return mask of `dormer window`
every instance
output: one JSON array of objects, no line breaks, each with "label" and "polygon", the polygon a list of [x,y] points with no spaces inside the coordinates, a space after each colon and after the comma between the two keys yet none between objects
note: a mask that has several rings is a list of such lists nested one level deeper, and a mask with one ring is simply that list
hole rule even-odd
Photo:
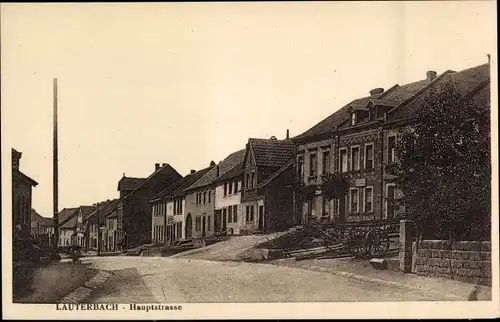
[{"label": "dormer window", "polygon": [[352,112],[351,115],[351,126],[354,126],[356,123],[356,112]]}]

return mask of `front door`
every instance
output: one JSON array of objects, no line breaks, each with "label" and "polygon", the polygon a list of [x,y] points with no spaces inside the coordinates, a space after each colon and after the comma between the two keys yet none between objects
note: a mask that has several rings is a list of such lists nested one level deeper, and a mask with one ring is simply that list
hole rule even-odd
[{"label": "front door", "polygon": [[221,230],[221,210],[215,210],[214,217],[214,228],[215,232],[220,232]]},{"label": "front door", "polygon": [[222,210],[222,230],[225,231],[226,231],[227,227],[226,229],[227,219],[227,210],[226,208]]},{"label": "front door", "polygon": [[259,210],[258,217],[259,215],[258,222],[258,228],[261,232],[264,228],[264,224],[263,226],[264,218],[264,206],[260,205],[262,206],[259,206]]},{"label": "front door", "polygon": [[186,222],[185,231],[186,239],[192,238],[192,219],[191,214],[188,214],[186,218]]},{"label": "front door", "polygon": [[395,208],[394,204],[395,194],[395,188],[392,184],[391,186],[387,186],[387,219],[391,219],[394,218],[394,212]]},{"label": "front door", "polygon": [[339,207],[338,211],[339,217],[339,223],[344,223],[346,220],[346,207],[345,209],[346,203],[346,198],[347,196],[343,197],[340,197],[338,200]]},{"label": "front door", "polygon": [[205,237],[206,233],[206,218],[204,215],[202,218],[202,237]]}]

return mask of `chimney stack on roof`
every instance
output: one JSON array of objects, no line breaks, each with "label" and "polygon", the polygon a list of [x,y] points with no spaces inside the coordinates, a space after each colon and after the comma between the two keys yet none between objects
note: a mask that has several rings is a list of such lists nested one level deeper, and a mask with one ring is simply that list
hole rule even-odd
[{"label": "chimney stack on roof", "polygon": [[426,76],[427,74],[427,81],[431,81],[435,79],[437,75],[438,74],[434,71],[427,71]]},{"label": "chimney stack on roof", "polygon": [[168,163],[162,163],[162,167],[165,167],[167,164]]},{"label": "chimney stack on roof", "polygon": [[376,88],[369,91],[370,95],[370,96],[379,95],[377,94],[381,94],[385,91],[384,90],[383,88]]},{"label": "chimney stack on roof", "polygon": [[210,167],[212,167],[216,165],[214,161],[212,160],[210,163]]},{"label": "chimney stack on roof", "polygon": [[160,163],[155,163],[155,171],[159,169],[160,167]]},{"label": "chimney stack on roof", "polygon": [[191,171],[190,169],[190,174],[192,174],[196,173],[196,170],[192,169]]},{"label": "chimney stack on roof", "polygon": [[278,139],[274,136],[272,136],[271,135],[270,140],[276,140]]},{"label": "chimney stack on roof", "polygon": [[218,164],[216,167],[216,177],[218,178],[220,175],[220,168]]},{"label": "chimney stack on roof", "polygon": [[286,132],[286,139],[289,139],[289,129],[287,129]]},{"label": "chimney stack on roof", "polygon": [[489,54],[487,54],[488,60],[488,64],[490,64],[491,55]]}]

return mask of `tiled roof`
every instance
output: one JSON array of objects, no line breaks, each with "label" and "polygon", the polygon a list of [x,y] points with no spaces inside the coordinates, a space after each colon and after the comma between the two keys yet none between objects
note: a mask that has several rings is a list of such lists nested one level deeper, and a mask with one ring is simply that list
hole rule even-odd
[{"label": "tiled roof", "polygon": [[131,191],[135,189],[143,183],[146,179],[147,178],[141,178],[127,177],[123,176],[118,183],[118,191]]},{"label": "tiled roof", "polygon": [[262,139],[250,138],[249,143],[254,155],[255,161],[257,166],[261,166],[280,167],[290,159],[294,154],[294,144],[292,140]]},{"label": "tiled roof", "polygon": [[191,185],[196,181],[200,179],[203,175],[211,169],[210,167],[203,169],[194,173],[191,173],[182,178],[160,192],[151,198],[151,202],[163,198],[169,198],[176,197],[182,195],[185,189],[186,188]]},{"label": "tiled roof", "polygon": [[88,218],[92,213],[94,210],[95,212],[95,206],[81,206],[80,209],[82,213],[83,218],[84,220]]},{"label": "tiled roof", "polygon": [[60,226],[63,225],[73,217],[77,215],[79,209],[78,207],[76,208],[65,208],[58,213],[58,223]]},{"label": "tiled roof", "polygon": [[214,182],[219,182],[230,179],[234,178],[242,174],[244,170],[244,163],[242,162],[240,163],[224,174],[215,179]]},{"label": "tiled roof", "polygon": [[20,177],[25,180],[29,182],[32,186],[36,187],[39,184],[35,180],[31,178],[19,170],[17,169],[13,169],[13,176],[17,176]]},{"label": "tiled roof", "polygon": [[39,222],[44,225],[47,226],[51,226],[53,225],[53,221],[52,218],[44,217],[39,214],[35,209],[31,209],[31,221],[34,222]]},{"label": "tiled roof", "polygon": [[[196,189],[197,188],[203,187],[210,184],[214,182],[214,180],[223,175],[229,171],[237,165],[242,162],[245,155],[245,149],[242,149],[233,153],[228,156],[216,166],[213,167],[198,180],[188,187],[186,190]],[[217,167],[219,170],[219,176],[217,176]]]},{"label": "tiled roof", "polygon": [[489,80],[490,74],[490,69],[489,64],[485,64],[457,72],[449,72],[444,75],[429,87],[429,89],[425,91],[420,95],[416,96],[412,101],[397,107],[389,113],[390,115],[390,119],[401,119],[413,116],[423,105],[426,98],[430,93],[430,88],[438,88],[447,82],[451,81],[460,94],[465,95],[477,88],[484,85],[485,82]]},{"label": "tiled roof", "polygon": [[158,175],[161,175],[162,173],[166,173],[169,171],[171,171],[173,175],[178,177],[178,179],[182,178],[182,174],[181,176],[173,167],[168,164],[165,164],[158,169],[156,170],[138,186],[128,195],[124,198],[129,198],[133,195],[138,191],[142,189],[142,187],[146,186],[152,179]]},{"label": "tiled roof", "polygon": [[357,106],[366,107],[370,101],[387,106],[395,106],[416,94],[427,86],[431,82],[426,79],[400,86],[396,85],[380,94],[356,99],[349,103],[311,128],[298,136],[294,137],[294,139],[299,139],[333,131],[337,127],[348,118],[348,111],[350,106]]},{"label": "tiled roof", "polygon": [[287,169],[293,165],[295,159],[296,158],[292,157],[276,171],[267,179],[260,184],[259,184],[257,188],[261,188],[266,186],[267,185],[275,179],[282,173]]},{"label": "tiled roof", "polygon": [[[99,212],[100,222],[103,223],[106,216],[115,209],[117,208],[119,201],[119,199],[114,199],[112,200],[107,200],[99,203]],[[83,220],[87,220],[89,222],[95,223],[97,219],[97,211],[96,207],[93,207],[93,211]]]}]

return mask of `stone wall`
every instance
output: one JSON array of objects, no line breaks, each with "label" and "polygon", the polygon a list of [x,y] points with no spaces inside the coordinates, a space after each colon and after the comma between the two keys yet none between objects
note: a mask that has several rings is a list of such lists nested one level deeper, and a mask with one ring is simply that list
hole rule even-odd
[{"label": "stone wall", "polygon": [[439,277],[451,279],[469,283],[491,286],[492,278],[491,253],[491,242],[462,241],[453,242],[438,240],[425,240],[418,243],[416,263],[416,271],[418,275]]}]

